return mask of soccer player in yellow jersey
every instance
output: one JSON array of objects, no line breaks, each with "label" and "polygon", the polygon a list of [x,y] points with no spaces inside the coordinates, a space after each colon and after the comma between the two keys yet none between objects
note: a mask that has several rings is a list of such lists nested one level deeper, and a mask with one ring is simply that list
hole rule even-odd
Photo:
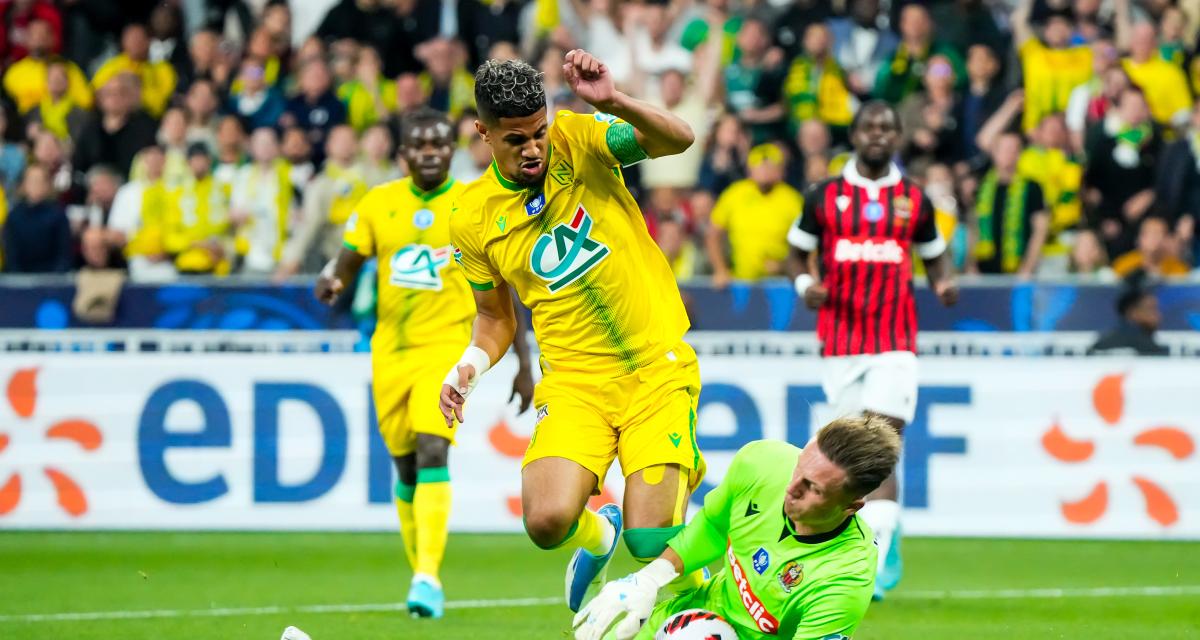
[{"label": "soccer player in yellow jersey", "polygon": [[[447,423],[461,419],[466,396],[482,374],[505,352],[514,334],[513,306],[507,302],[511,286],[533,314],[533,328],[541,350],[542,379],[535,392],[536,427],[522,464],[522,504],[526,532],[544,550],[570,545],[578,548],[568,567],[567,602],[578,611],[589,586],[600,580],[622,534],[622,512],[613,504],[594,512],[585,508],[616,457],[626,478],[624,498],[624,540],[633,556],[649,563],[681,527],[688,496],[704,473],[704,462],[695,444],[695,412],[700,383],[695,353],[682,339],[689,324],[671,268],[649,235],[640,210],[623,183],[621,168],[647,158],[680,153],[694,142],[687,122],[615,90],[608,67],[587,52],[575,49],[565,55],[564,75],[574,93],[597,109],[593,115],[559,111],[550,123],[540,74],[523,61],[487,61],[476,73],[477,130],[492,150],[494,162],[484,175],[465,189],[451,218],[451,238],[478,307],[471,343],[442,386],[441,409]],[[698,586],[698,574],[684,577]]]},{"label": "soccer player in yellow jersey", "polygon": [[[343,248],[317,279],[315,294],[320,300],[332,304],[354,278],[367,258],[378,257],[378,322],[371,342],[374,396],[379,428],[398,472],[395,498],[405,550],[414,574],[406,603],[413,616],[441,618],[445,606],[438,574],[446,543],[451,498],[447,463],[449,446],[454,440],[454,430],[436,410],[441,378],[469,342],[475,306],[470,290],[451,254],[449,223],[451,207],[465,187],[447,176],[453,149],[453,127],[443,114],[426,109],[404,118],[401,152],[410,170],[410,177],[385,183],[369,190],[357,204],[346,225]],[[524,407],[532,388],[527,352],[518,344],[521,365],[514,391],[520,388]]]}]

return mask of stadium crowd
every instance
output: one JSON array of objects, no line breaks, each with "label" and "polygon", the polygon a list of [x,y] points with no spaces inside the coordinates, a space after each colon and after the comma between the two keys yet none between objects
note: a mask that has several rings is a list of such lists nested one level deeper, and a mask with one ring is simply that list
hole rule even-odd
[{"label": "stadium crowd", "polygon": [[[341,0],[305,3],[253,0],[6,0],[0,3],[0,63],[4,66],[0,126],[0,230],[3,271],[22,274],[125,268],[134,280],[171,280],[182,274],[241,274],[278,279],[315,272],[338,250],[343,226],[367,188],[403,175],[395,144],[404,115],[428,104],[460,123],[451,175],[464,182],[480,176],[492,159],[473,127],[473,70],[483,59],[523,57],[543,70],[550,109],[589,110],[567,88],[560,69],[565,51],[584,47],[606,62],[620,88],[668,107],[692,125],[698,142],[687,152],[633,166],[625,177],[679,279],[710,275],[717,286],[784,274],[787,230],[801,212],[804,189],[838,172],[847,158],[848,126],[861,102],[877,97],[897,106],[904,129],[899,164],[923,184],[961,271],[1033,278],[1072,273],[1112,278],[1139,271],[1164,278],[1187,275],[1196,255],[1195,215],[1200,212],[1200,3],[1192,0],[892,0]],[[295,12],[313,12],[325,12],[313,33],[294,34]]]}]

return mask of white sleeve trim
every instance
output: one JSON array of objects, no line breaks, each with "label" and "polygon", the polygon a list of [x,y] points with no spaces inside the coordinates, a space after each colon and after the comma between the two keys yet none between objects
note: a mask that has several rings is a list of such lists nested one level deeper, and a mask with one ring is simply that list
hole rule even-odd
[{"label": "white sleeve trim", "polygon": [[916,249],[918,254],[922,259],[927,260],[936,258],[947,250],[947,244],[940,234],[935,239],[928,242],[920,243],[916,244]]},{"label": "white sleeve trim", "polygon": [[812,252],[818,249],[818,237],[793,225],[788,231],[787,239],[788,243],[800,250]]}]

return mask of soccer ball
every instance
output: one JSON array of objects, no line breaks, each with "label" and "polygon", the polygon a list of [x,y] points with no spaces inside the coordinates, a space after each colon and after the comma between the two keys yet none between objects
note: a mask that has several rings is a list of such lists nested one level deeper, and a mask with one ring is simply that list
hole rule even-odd
[{"label": "soccer ball", "polygon": [[737,640],[737,635],[729,623],[720,616],[710,611],[699,609],[691,609],[676,614],[669,618],[657,632],[654,640]]}]

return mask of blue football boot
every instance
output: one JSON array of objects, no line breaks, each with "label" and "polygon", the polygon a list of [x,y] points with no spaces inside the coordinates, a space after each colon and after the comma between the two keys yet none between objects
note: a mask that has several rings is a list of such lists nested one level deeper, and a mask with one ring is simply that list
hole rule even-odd
[{"label": "blue football boot", "polygon": [[599,509],[597,513],[609,521],[615,531],[612,544],[604,555],[596,556],[581,548],[576,550],[569,562],[565,578],[566,596],[568,606],[574,613],[579,611],[589,588],[593,585],[602,585],[605,580],[607,567],[616,549],[621,536],[622,526],[622,515],[619,507],[614,504],[607,504]]},{"label": "blue football boot", "polygon": [[415,580],[411,586],[407,598],[407,608],[412,617],[439,619],[443,617],[445,601],[443,589],[439,586],[425,580]]}]

